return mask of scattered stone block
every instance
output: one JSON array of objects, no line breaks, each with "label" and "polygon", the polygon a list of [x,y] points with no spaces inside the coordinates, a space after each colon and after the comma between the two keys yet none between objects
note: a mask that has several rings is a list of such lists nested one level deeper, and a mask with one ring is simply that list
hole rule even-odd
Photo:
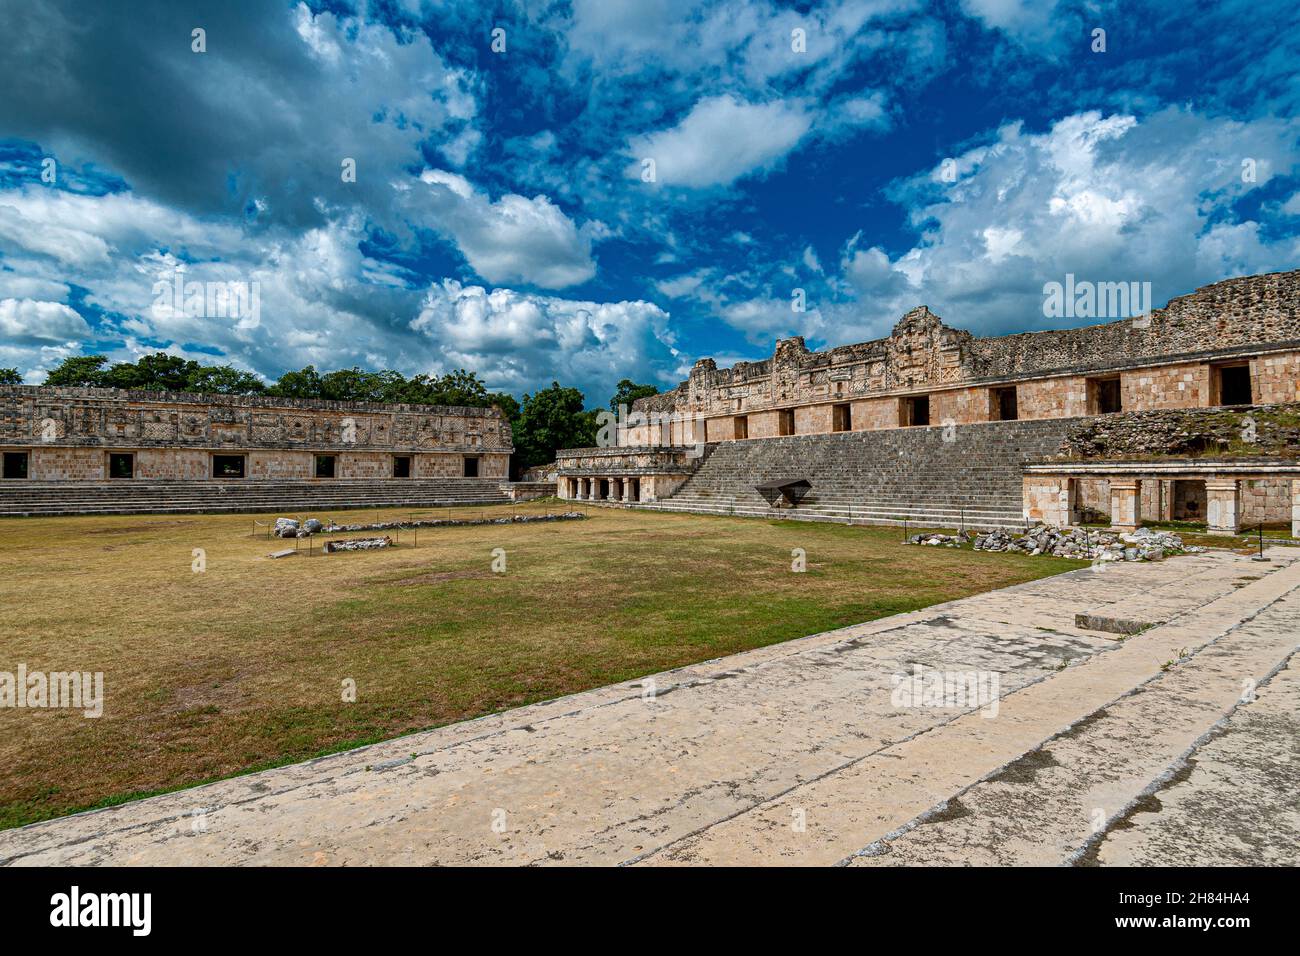
[{"label": "scattered stone block", "polygon": [[1165,622],[1159,621],[1145,621],[1105,616],[1100,614],[1086,613],[1078,613],[1075,617],[1075,626],[1082,629],[1098,631],[1123,635],[1132,635]]},{"label": "scattered stone block", "polygon": [[286,549],[270,553],[267,558],[273,559],[277,559],[295,556],[299,552],[295,549]]},{"label": "scattered stone block", "polygon": [[364,538],[331,541],[326,543],[323,549],[325,554],[329,554],[346,551],[360,551],[381,549],[391,547],[393,542],[391,538],[387,536],[382,537]]}]

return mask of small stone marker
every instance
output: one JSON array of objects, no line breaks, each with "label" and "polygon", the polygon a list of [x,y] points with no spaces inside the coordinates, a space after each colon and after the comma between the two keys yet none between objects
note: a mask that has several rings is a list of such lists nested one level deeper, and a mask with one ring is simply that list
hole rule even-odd
[{"label": "small stone marker", "polygon": [[1143,621],[1132,619],[1109,617],[1103,615],[1086,613],[1077,613],[1075,617],[1075,626],[1082,629],[1098,631],[1124,635],[1132,635],[1165,622],[1159,621]]},{"label": "small stone marker", "polygon": [[271,553],[267,556],[272,559],[276,559],[295,556],[298,553],[296,549],[286,549]]}]

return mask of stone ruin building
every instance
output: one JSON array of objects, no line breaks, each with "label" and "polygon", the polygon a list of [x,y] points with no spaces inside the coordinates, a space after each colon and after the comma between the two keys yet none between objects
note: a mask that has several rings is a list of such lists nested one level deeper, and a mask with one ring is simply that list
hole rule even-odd
[{"label": "stone ruin building", "polygon": [[83,388],[0,386],[0,514],[174,511],[245,511],[375,504],[428,505],[504,501],[513,443],[510,426],[498,408],[442,407]]},{"label": "stone ruin building", "polygon": [[[676,389],[636,402],[612,446],[560,451],[551,487],[561,498],[680,511],[983,528],[1105,520],[1117,528],[1135,528],[1143,519],[1193,521],[1225,534],[1257,522],[1300,524],[1300,271],[1228,279],[1180,297],[1144,316],[1082,328],[982,337],[951,327],[924,306],[905,314],[887,338],[814,353],[797,337],[778,342],[772,358],[723,368],[703,358]],[[512,434],[499,410],[0,385],[0,515],[151,511],[237,511],[501,501],[542,492],[545,483],[508,484]]]},{"label": "stone ruin building", "polygon": [[1081,328],[981,337],[950,326],[923,305],[904,315],[887,338],[813,353],[799,337],[778,341],[772,358],[719,369],[713,359],[698,360],[686,381],[666,393],[637,401],[619,430],[617,447],[563,450],[558,457],[559,494],[562,498],[641,504],[662,509],[748,515],[784,513],[792,517],[877,523],[926,522],[1008,528],[1035,520],[1063,526],[1093,516],[1130,529],[1144,519],[1206,521],[1211,531],[1232,532],[1249,522],[1296,522],[1292,533],[1300,536],[1300,464],[1296,459],[1300,409],[1300,271],[1229,279],[1179,297],[1143,316]]}]

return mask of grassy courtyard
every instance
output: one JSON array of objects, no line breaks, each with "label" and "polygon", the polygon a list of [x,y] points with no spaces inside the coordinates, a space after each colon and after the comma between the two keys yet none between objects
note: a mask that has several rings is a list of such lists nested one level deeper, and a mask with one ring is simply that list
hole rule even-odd
[{"label": "grassy courtyard", "polygon": [[[902,545],[900,530],[593,509],[587,521],[421,530],[417,548],[406,533],[398,550],[268,560],[265,555],[288,544],[253,537],[250,516],[125,516],[4,520],[0,525],[0,671],[103,671],[106,702],[102,718],[86,719],[79,711],[0,708],[0,829],[309,757],[1069,570],[1077,561]],[[340,521],[390,520],[406,514],[371,510],[332,515]],[[806,550],[807,573],[791,573],[791,550]],[[506,572],[492,572],[493,549],[505,549]],[[343,681],[356,681],[356,702],[343,701]],[[206,552],[206,571],[192,571],[196,547]],[[518,510],[547,511],[542,502]]]}]

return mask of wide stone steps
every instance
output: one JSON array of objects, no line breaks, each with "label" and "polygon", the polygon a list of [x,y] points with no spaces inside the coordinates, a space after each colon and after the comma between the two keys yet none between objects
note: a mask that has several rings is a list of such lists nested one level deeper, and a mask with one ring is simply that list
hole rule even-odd
[{"label": "wide stone steps", "polygon": [[223,481],[113,482],[88,484],[48,482],[6,482],[0,486],[0,516],[26,516],[80,514],[221,513],[288,511],[374,507],[421,507],[494,504],[508,500],[497,479],[350,479],[315,482],[269,479],[247,479],[239,482]]},{"label": "wide stone steps", "polygon": [[[1044,460],[1057,452],[1072,420],[1052,420],[968,424],[950,429],[935,427],[803,436],[719,443],[677,493],[648,507],[694,513],[889,524],[913,523],[957,527],[1023,527],[1022,468],[1026,462]],[[773,509],[754,489],[761,481],[806,477],[813,486],[797,508]]]}]

